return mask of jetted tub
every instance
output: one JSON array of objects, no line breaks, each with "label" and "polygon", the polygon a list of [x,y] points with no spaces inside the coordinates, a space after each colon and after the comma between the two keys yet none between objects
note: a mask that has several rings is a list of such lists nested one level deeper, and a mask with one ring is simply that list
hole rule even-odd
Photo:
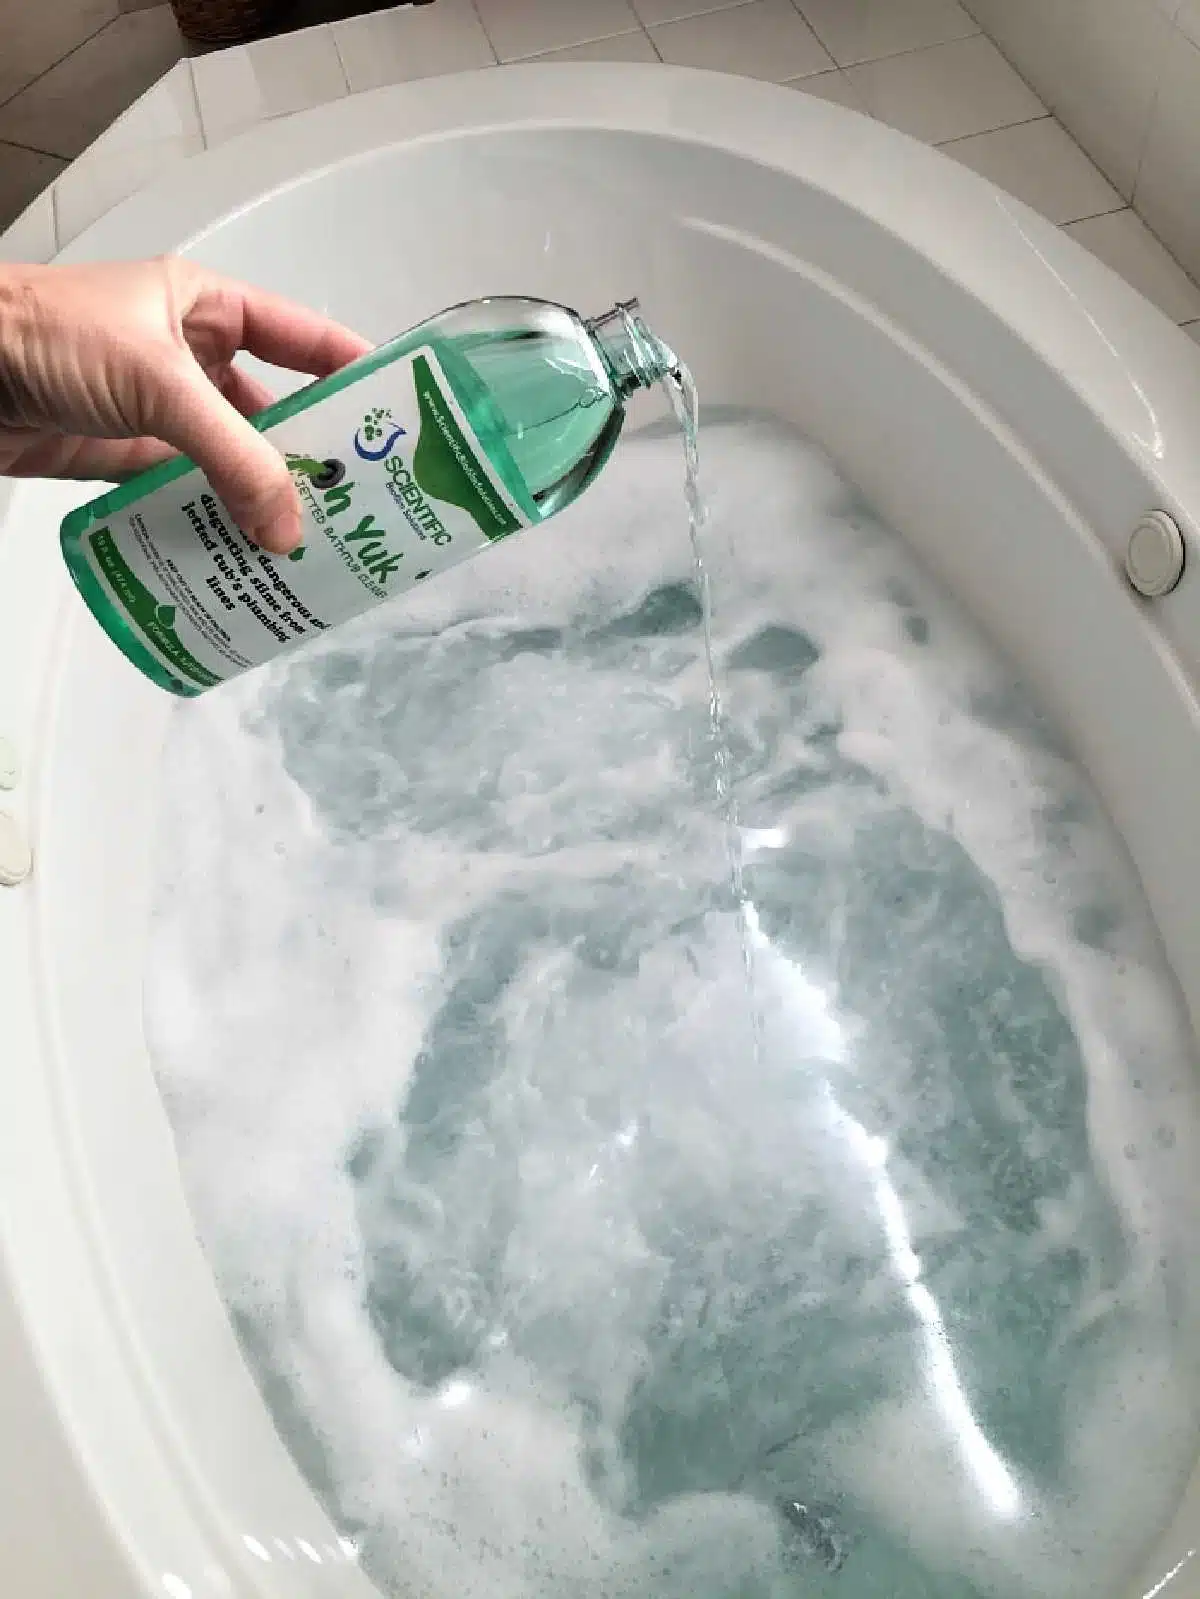
[{"label": "jetted tub", "polygon": [[[658,67],[530,67],[431,81],[339,102],[226,144],[116,209],[63,254],[74,261],[176,250],[317,304],[380,339],[451,303],[491,292],[543,295],[594,313],[629,295],[695,371],[703,403],[773,412],[819,443],[1018,665],[1094,780],[1134,860],[1193,1021],[1200,1020],[1200,549],[1200,361],[1190,341],[1113,274],[1042,219],[959,166],[867,119],[784,89]],[[20,759],[14,793],[0,798],[34,848],[33,875],[0,893],[0,1574],[19,1599],[367,1595],[375,1591],[282,1446],[246,1367],[195,1235],[143,1035],[141,990],[163,743],[174,705],[126,665],[79,603],[58,554],[57,525],[77,491],[34,484],[0,491],[0,730]],[[1168,1527],[1148,1529],[1144,1570],[1112,1573],[1114,1596],[1200,1594],[1200,1474]],[[1173,591],[1150,601],[1133,592],[1123,565],[1133,528],[1152,509],[1174,517],[1193,562]]]}]

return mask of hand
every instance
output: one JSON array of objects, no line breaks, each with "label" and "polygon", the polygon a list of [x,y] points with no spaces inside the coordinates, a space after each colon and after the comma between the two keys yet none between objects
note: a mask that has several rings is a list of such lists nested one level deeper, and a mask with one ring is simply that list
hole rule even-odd
[{"label": "hand", "polygon": [[315,312],[175,257],[153,261],[64,267],[0,266],[0,475],[122,480],[180,451],[196,462],[246,534],[271,552],[286,553],[301,541],[299,499],[281,453],[246,420],[273,399],[265,387],[233,364],[243,349],[273,364],[321,377],[365,353],[369,343]]}]

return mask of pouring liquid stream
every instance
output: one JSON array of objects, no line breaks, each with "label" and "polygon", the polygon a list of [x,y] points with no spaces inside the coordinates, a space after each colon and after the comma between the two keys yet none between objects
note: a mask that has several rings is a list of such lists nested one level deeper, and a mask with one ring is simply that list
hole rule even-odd
[{"label": "pouring liquid stream", "polygon": [[738,921],[755,1060],[762,1056],[762,1020],[756,994],[754,955],[756,914],[745,884],[741,826],[734,784],[732,755],[714,657],[712,595],[709,571],[704,558],[703,537],[709,515],[700,486],[698,438],[699,407],[697,386],[688,368],[679,361],[662,383],[683,436],[685,464],[685,491],[694,574],[702,612],[703,645],[708,685],[709,730],[713,759],[714,785],[721,816],[731,892]]}]

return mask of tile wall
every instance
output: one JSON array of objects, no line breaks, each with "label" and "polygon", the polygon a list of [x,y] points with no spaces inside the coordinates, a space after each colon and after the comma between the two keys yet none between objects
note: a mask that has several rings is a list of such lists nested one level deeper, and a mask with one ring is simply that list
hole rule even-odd
[{"label": "tile wall", "polygon": [[1192,275],[1200,279],[1200,0],[963,0],[967,8],[1114,185]]},{"label": "tile wall", "polygon": [[141,0],[0,0],[0,229],[53,180],[133,102],[180,59],[184,48],[169,5]]},{"label": "tile wall", "polygon": [[[46,259],[116,203],[192,154],[267,120],[392,82],[528,59],[670,62],[729,71],[778,82],[876,116],[980,172],[1037,208],[1125,275],[1174,320],[1200,331],[1200,290],[1130,207],[1117,163],[1109,180],[1046,106],[1036,74],[1016,72],[970,12],[991,13],[991,0],[648,0],[437,0],[433,5],[354,16],[174,64],[154,88],[121,110],[137,92],[135,71],[154,73],[177,46],[163,25],[163,5],[107,15],[118,0],[42,0],[76,7],[98,29],[70,55],[0,104],[0,194],[6,149],[21,150],[21,162],[46,161],[29,182],[54,180],[0,240],[0,258]],[[1066,4],[1099,4],[1101,0],[997,0],[1005,16]],[[1017,57],[1014,31],[996,30],[1005,50]],[[0,0],[0,30],[7,7],[25,7],[31,0]],[[1158,0],[1107,0],[1110,5],[1154,5]],[[51,55],[61,39],[46,37],[42,53]],[[23,71],[40,59],[29,45]],[[1197,18],[1200,0],[1183,0]],[[117,116],[97,139],[98,124]]]}]

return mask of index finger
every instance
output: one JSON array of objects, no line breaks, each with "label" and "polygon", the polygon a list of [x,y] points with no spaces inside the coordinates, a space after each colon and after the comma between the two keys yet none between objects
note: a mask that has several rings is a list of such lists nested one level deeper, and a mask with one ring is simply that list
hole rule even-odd
[{"label": "index finger", "polygon": [[328,317],[279,295],[244,284],[223,284],[223,288],[239,295],[241,311],[241,348],[272,365],[320,377],[328,376],[369,351],[373,347],[369,341]]}]

